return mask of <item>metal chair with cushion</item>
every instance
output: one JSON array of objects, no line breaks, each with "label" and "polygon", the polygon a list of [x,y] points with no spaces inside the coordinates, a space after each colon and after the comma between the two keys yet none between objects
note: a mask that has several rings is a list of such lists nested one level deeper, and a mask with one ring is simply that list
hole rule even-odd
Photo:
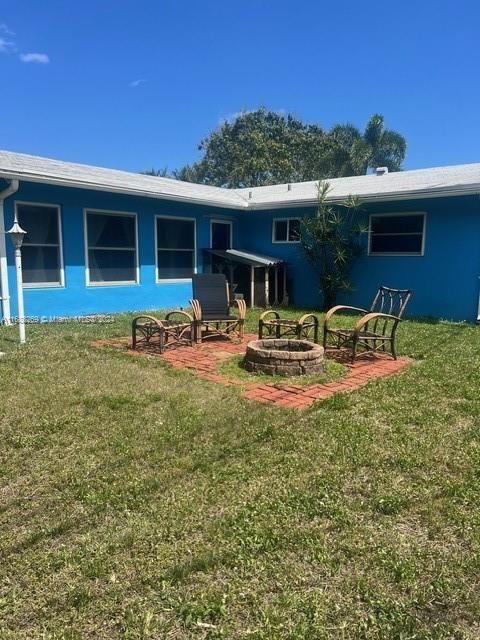
[{"label": "metal chair with cushion", "polygon": [[[230,339],[239,341],[243,340],[246,311],[246,305],[243,299],[235,299],[232,304],[229,299],[228,283],[224,274],[195,274],[192,278],[193,298],[190,302],[193,312],[195,341],[199,343],[208,338],[218,336],[224,336]],[[238,315],[231,314],[230,309],[233,304],[237,307]]]},{"label": "metal chair with cushion", "polygon": [[[369,310],[343,305],[338,305],[332,308],[326,313],[324,321],[324,332],[323,345],[326,349],[330,337],[334,344],[337,348],[346,347],[351,348],[351,361],[354,362],[358,348],[362,348],[366,352],[385,352],[388,345],[392,357],[396,359],[395,337],[398,325],[402,318],[406,307],[412,295],[412,291],[405,289],[394,289],[382,286],[378,290],[371,305]],[[362,316],[356,323],[352,329],[332,327],[330,323],[336,313],[345,311],[358,313]]]}]

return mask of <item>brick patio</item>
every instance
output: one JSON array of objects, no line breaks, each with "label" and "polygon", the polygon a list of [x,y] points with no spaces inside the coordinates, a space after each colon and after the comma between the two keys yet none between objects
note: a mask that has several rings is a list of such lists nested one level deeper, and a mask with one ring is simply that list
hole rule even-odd
[{"label": "brick patio", "polygon": [[288,379],[283,383],[269,383],[265,380],[260,384],[256,381],[248,382],[218,374],[218,364],[233,355],[244,353],[247,341],[258,339],[256,335],[247,334],[242,344],[235,344],[224,339],[212,340],[193,346],[182,346],[166,351],[163,355],[156,352],[154,347],[141,351],[132,351],[130,338],[120,338],[94,341],[91,346],[100,347],[108,346],[121,349],[134,356],[161,357],[175,369],[187,369],[202,378],[225,385],[241,385],[243,396],[249,399],[282,407],[300,409],[311,406],[315,401],[328,398],[336,394],[354,391],[366,385],[369,381],[389,376],[404,370],[411,363],[408,358],[402,357],[395,361],[390,356],[381,354],[361,357],[353,364],[348,363],[348,353],[343,350],[327,349],[326,356],[344,364],[347,369],[346,375],[339,380],[322,384],[301,385],[288,384]]}]

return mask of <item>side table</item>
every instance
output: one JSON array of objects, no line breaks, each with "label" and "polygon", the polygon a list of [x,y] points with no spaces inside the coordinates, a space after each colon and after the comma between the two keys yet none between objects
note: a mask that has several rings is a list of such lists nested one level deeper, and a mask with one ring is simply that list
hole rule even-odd
[{"label": "side table", "polygon": [[266,338],[280,338],[292,336],[297,339],[306,339],[318,343],[319,320],[317,316],[313,314],[305,314],[297,320],[282,319],[277,311],[269,310],[262,313],[259,320],[258,334],[259,339]]}]

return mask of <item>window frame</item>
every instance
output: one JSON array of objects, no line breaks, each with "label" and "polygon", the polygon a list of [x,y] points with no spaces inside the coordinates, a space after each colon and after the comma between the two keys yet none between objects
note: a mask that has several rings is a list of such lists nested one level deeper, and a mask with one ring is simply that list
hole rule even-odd
[{"label": "window frame", "polygon": [[233,248],[233,221],[228,219],[211,218],[210,221],[210,241],[209,245],[212,250],[213,236],[213,224],[228,224],[230,228],[229,237],[230,250]]},{"label": "window frame", "polygon": [[[156,284],[181,283],[187,283],[191,282],[192,278],[159,278],[158,257],[158,252],[162,250],[169,251],[183,251],[188,252],[193,251],[193,274],[197,274],[197,219],[193,217],[156,214],[154,218],[155,254],[155,280]],[[194,245],[192,249],[163,249],[158,247],[158,228],[157,221],[158,219],[181,220],[193,222]]]},{"label": "window frame", "polygon": [[60,277],[59,282],[31,283],[22,282],[22,288],[27,289],[34,289],[41,288],[56,289],[65,288],[65,272],[64,265],[63,242],[63,238],[61,209],[61,205],[51,203],[27,201],[16,201],[14,202],[15,214],[18,220],[18,206],[30,206],[50,208],[57,210],[58,240],[58,244],[32,244],[26,243],[27,246],[58,247],[59,253],[59,273]]},{"label": "window frame", "polygon": [[[272,220],[272,244],[299,244],[301,240],[289,240],[290,225],[290,221],[293,220],[299,221],[301,223],[302,218],[293,216],[294,217],[274,217]],[[284,222],[285,220],[287,223],[287,240],[275,240],[275,230],[276,222]]]},{"label": "window frame", "polygon": [[[368,239],[368,256],[377,257],[423,257],[425,252],[425,246],[426,224],[427,213],[424,211],[404,211],[406,212],[382,213],[373,213],[369,214]],[[399,217],[404,217],[406,216],[423,216],[421,252],[372,252],[371,248],[372,240],[372,218]],[[405,234],[406,235],[417,235],[412,233]],[[393,234],[396,235],[403,235],[401,234]]]},{"label": "window frame", "polygon": [[[92,208],[83,208],[84,245],[85,265],[85,281],[87,287],[100,287],[123,286],[138,286],[140,282],[139,257],[138,222],[138,216],[136,212],[117,211]],[[135,249],[130,249],[122,247],[105,247],[109,250],[135,250],[135,280],[121,281],[104,281],[98,282],[90,280],[89,252],[90,248],[88,242],[88,213],[105,215],[118,217],[121,216],[134,218],[135,224]],[[94,250],[98,247],[93,247],[90,249]]]}]

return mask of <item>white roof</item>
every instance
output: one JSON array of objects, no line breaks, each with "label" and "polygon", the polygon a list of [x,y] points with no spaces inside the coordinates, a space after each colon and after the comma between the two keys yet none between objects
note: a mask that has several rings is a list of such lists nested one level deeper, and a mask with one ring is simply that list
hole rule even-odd
[{"label": "white roof", "polygon": [[[410,199],[471,194],[480,193],[480,163],[387,173],[382,175],[371,174],[359,176],[331,179],[327,180],[330,187],[328,194],[328,201],[343,201],[349,196],[357,196],[364,202]],[[316,201],[318,193],[318,181],[312,181],[235,190],[247,198],[250,206],[256,209],[286,206],[302,206]]]},{"label": "white roof", "polygon": [[221,188],[179,181],[172,179],[61,161],[0,150],[0,177],[67,186],[173,200],[192,202],[209,206],[244,208],[248,206],[243,196],[235,191]]},{"label": "white roof", "polygon": [[[312,205],[317,199],[317,181],[238,189],[225,189],[164,178],[55,160],[0,150],[0,177],[97,190],[188,202],[212,206],[248,210]],[[366,202],[462,195],[480,193],[480,163],[397,172],[380,175],[369,175],[332,179],[328,181],[330,186],[329,201],[340,201],[353,194]]]}]

